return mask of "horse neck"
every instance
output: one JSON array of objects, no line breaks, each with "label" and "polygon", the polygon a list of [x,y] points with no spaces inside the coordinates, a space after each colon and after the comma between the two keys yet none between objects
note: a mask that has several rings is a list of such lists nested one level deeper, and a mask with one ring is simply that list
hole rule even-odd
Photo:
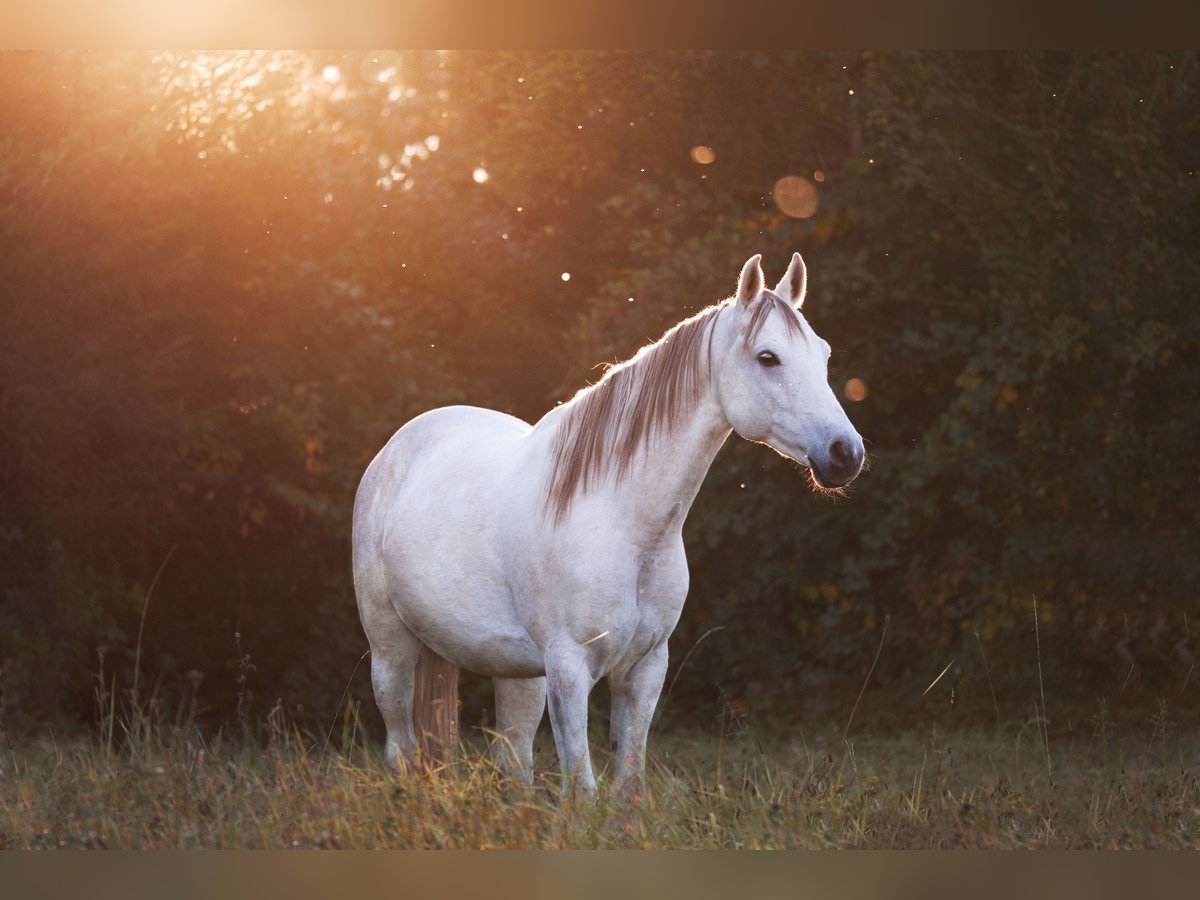
[{"label": "horse neck", "polygon": [[[579,393],[571,402],[547,414],[532,432],[549,436],[552,457],[547,496],[548,512],[557,523],[565,516],[604,514],[605,506],[616,505],[619,521],[631,523],[634,530],[661,534],[674,521],[682,522],[711,463],[731,429],[720,406],[713,371],[714,351],[728,339],[728,327],[721,306],[708,309],[674,327],[658,343],[642,349],[633,359],[609,372],[600,383]],[[581,505],[593,512],[582,513]]]},{"label": "horse neck", "polygon": [[653,437],[615,489],[618,503],[625,508],[630,521],[638,523],[638,530],[653,536],[661,536],[673,527],[681,527],[716,455],[732,431],[724,416],[711,381],[697,402],[682,412],[674,426]]}]

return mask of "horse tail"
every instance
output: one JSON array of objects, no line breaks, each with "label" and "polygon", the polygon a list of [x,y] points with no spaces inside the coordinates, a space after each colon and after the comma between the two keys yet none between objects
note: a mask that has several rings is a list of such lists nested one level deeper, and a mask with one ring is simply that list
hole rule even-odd
[{"label": "horse tail", "polygon": [[453,760],[457,754],[459,727],[459,672],[459,668],[422,643],[415,671],[413,707],[413,722],[421,759],[428,764],[441,765]]}]

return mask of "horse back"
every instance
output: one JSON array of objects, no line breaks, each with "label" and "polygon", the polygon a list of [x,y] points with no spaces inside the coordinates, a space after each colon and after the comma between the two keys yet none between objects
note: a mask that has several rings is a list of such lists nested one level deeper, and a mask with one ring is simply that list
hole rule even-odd
[{"label": "horse back", "polygon": [[530,425],[515,417],[492,410],[467,406],[450,406],[429,411],[412,419],[398,430],[370,463],[359,486],[355,501],[354,526],[356,534],[386,520],[388,512],[402,502],[410,506],[424,496],[441,498],[443,502],[475,490],[487,490],[488,482],[502,478],[504,470],[515,463],[521,440],[530,432]]}]

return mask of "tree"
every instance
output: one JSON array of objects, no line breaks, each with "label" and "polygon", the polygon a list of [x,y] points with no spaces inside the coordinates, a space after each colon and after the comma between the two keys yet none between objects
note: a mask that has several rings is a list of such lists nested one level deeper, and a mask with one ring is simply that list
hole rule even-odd
[{"label": "tree", "polygon": [[[998,650],[1022,638],[1033,593],[1084,685],[1110,677],[1114,644],[1127,642],[1150,678],[1171,663],[1196,586],[1195,440],[1197,234],[1195,54],[336,53],[0,55],[0,419],[9,438],[0,461],[0,553],[6,575],[0,619],[6,710],[26,717],[60,710],[86,720],[97,647],[128,686],[142,633],[141,678],[169,706],[203,670],[212,726],[252,707],[247,691],[281,698],[302,724],[327,726],[364,643],[351,600],[347,544],[352,493],[367,462],[400,423],[429,407],[464,401],[534,418],[681,318],[731,291],[739,265],[756,251],[779,268],[799,248],[812,273],[806,315],[835,348],[830,377],[839,392],[854,377],[868,388],[850,414],[871,443],[872,466],[843,503],[813,497],[793,467],[757,448],[730,442],[687,523],[693,593],[675,639],[675,657],[720,623],[671,693],[675,707],[711,703],[714,679],[730,697],[785,709],[875,650],[882,616],[893,617],[882,675],[978,634]],[[771,194],[781,176],[806,178],[818,206],[806,219],[786,215]],[[170,556],[148,605],[149,582]]]}]

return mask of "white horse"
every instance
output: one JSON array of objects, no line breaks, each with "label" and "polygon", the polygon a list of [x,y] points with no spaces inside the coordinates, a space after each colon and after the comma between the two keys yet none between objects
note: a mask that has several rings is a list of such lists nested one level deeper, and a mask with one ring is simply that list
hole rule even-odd
[{"label": "white horse", "polygon": [[421,643],[460,667],[494,678],[498,737],[492,747],[505,771],[526,783],[532,779],[532,744],[548,695],[551,724],[565,781],[590,794],[595,787],[587,736],[588,695],[602,676],[611,679],[614,790],[638,789],[643,781],[648,728],[665,679],[668,640],[685,604],[689,577],[682,536],[684,520],[712,461],[732,430],[807,466],[818,488],[837,488],[857,477],[864,460],[864,446],[827,383],[829,348],[799,313],[806,287],[805,266],[797,253],[774,291],[766,290],[758,254],[744,264],[734,296],[687,319],[532,425],[504,413],[464,406],[435,409],[404,424],[370,464],[357,491],[353,521],[353,574],[361,620],[370,643],[373,691],[387,728],[386,758],[394,767],[412,759],[418,746],[413,724],[414,671]]}]

